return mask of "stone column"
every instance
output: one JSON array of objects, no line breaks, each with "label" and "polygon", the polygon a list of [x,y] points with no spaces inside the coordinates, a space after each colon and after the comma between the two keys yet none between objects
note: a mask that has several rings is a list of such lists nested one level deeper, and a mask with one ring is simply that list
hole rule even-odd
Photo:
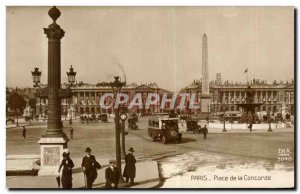
[{"label": "stone column", "polygon": [[78,91],[77,94],[77,105],[81,104],[80,99],[81,101],[80,92],[81,91]]},{"label": "stone column", "polygon": [[52,18],[53,22],[48,28],[44,28],[44,32],[47,36],[48,40],[48,112],[47,129],[45,133],[39,141],[41,148],[41,166],[38,174],[42,176],[45,175],[58,175],[58,169],[62,156],[63,147],[67,147],[68,140],[62,129],[61,114],[61,98],[59,92],[61,85],[61,52],[60,41],[64,34],[65,33],[55,21],[60,17],[60,12],[55,6],[49,10],[48,14]]},{"label": "stone column", "polygon": [[86,105],[85,92],[84,90],[83,93],[83,102],[84,104],[82,105]]}]

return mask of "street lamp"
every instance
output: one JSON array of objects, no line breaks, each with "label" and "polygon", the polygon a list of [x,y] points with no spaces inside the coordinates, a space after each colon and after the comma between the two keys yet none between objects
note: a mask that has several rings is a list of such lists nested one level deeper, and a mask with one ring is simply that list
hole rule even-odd
[{"label": "street lamp", "polygon": [[210,105],[207,105],[208,115],[208,124],[210,120]]},{"label": "street lamp", "polygon": [[271,108],[272,110],[271,105],[271,101],[269,101],[270,107],[270,109],[268,111],[268,123],[269,125],[268,132],[272,132],[271,125]]},{"label": "street lamp", "polygon": [[[75,77],[77,72],[75,72],[72,66],[72,64],[69,70],[70,71],[65,73],[67,73],[69,85],[68,88],[71,88],[75,82]],[[70,120],[69,122],[71,126],[72,124],[72,111],[70,114]],[[66,104],[67,114],[68,112],[68,105],[67,107],[68,103],[68,100],[66,100]]]},{"label": "street lamp", "polygon": [[[120,136],[120,119],[119,110],[119,106],[116,108],[114,108],[115,116],[115,126],[116,150],[116,156],[117,168],[119,169],[120,175],[119,180],[120,178],[120,182],[124,182],[123,177],[122,179],[121,160],[121,155]],[[126,85],[126,82],[122,82],[118,79],[121,77],[115,75],[114,80],[115,78],[114,82],[110,82],[109,85],[110,86],[111,86],[113,93],[115,101],[116,100],[117,94],[121,92],[122,87]],[[124,136],[124,133],[123,134]]]},{"label": "street lamp", "polygon": [[[40,80],[42,72],[38,70],[40,69],[36,67],[35,66],[34,71],[30,72],[32,73],[32,76],[34,84],[34,86],[33,84],[34,88],[38,88],[40,83]],[[40,104],[39,107],[39,114],[41,118],[42,115],[42,111],[41,102],[41,98],[39,98],[40,102],[38,103]]]}]

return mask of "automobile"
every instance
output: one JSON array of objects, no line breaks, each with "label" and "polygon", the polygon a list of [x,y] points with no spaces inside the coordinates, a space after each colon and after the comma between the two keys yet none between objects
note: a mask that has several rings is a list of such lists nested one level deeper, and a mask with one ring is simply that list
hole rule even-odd
[{"label": "automobile", "polygon": [[200,133],[201,127],[202,126],[198,124],[198,119],[197,119],[190,118],[186,120],[187,132],[198,133]]},{"label": "automobile", "polygon": [[152,141],[155,142],[159,140],[163,142],[165,144],[169,142],[174,141],[177,143],[181,143],[182,139],[182,135],[179,131],[178,123],[179,119],[177,118],[163,118],[155,117],[153,118],[149,118],[148,121],[148,136],[151,137]]},{"label": "automobile", "polygon": [[130,117],[128,120],[128,129],[134,130],[138,130],[138,125],[135,123],[137,123],[137,119],[133,117]]},{"label": "automobile", "polygon": [[137,123],[138,121],[138,115],[136,113],[132,113],[129,118],[133,118]]}]

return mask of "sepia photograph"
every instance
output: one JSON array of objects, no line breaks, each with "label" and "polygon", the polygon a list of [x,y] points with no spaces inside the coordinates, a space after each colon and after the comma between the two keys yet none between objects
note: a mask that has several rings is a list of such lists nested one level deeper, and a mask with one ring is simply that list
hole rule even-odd
[{"label": "sepia photograph", "polygon": [[295,7],[288,6],[84,6],[6,6],[6,184],[7,189],[85,189],[116,190],[147,189],[158,190],[183,189],[295,189],[296,156],[295,115]]}]

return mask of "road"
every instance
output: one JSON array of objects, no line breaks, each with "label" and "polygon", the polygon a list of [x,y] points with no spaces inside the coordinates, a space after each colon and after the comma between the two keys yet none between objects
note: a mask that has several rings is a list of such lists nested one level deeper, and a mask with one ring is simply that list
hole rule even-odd
[{"label": "road", "polygon": [[[218,165],[224,166],[237,162],[243,164],[248,163],[255,164],[263,162],[265,166],[270,167],[277,165],[278,149],[290,149],[291,153],[292,161],[281,163],[288,168],[293,168],[294,162],[294,133],[289,130],[288,132],[258,133],[209,133],[205,141],[202,134],[183,133],[182,143],[178,144],[170,143],[165,145],[160,142],[152,142],[147,135],[147,118],[140,118],[138,124],[140,129],[136,131],[130,130],[126,138],[126,150],[133,146],[137,160],[158,160],[162,167],[174,162],[172,159],[181,158],[185,161],[182,165],[186,166],[185,170],[191,171],[195,170],[198,166],[205,165],[216,162],[219,157]],[[80,157],[85,154],[84,149],[89,146],[92,150],[92,153],[98,158],[104,157],[106,158],[115,156],[115,133],[113,119],[109,118],[109,123],[96,123],[82,124],[79,122],[73,122],[74,134],[74,139],[69,142],[68,146],[71,153],[71,157]],[[26,140],[22,136],[22,128],[16,128],[7,129],[7,155],[20,154],[38,154],[40,149],[38,141],[46,129],[46,125],[38,125],[36,126],[28,126]],[[64,131],[69,137],[69,125],[67,121],[64,121]],[[198,163],[194,161],[200,158],[206,158],[211,157]],[[161,178],[167,178],[170,176],[163,173]],[[196,166],[191,164],[197,164]]]},{"label": "road", "polygon": [[[136,151],[136,155],[141,158],[146,158],[151,157],[155,159],[172,155],[175,155],[197,150],[215,153],[226,154],[245,157],[267,159],[276,159],[279,148],[289,148],[294,153],[294,133],[290,132],[258,133],[230,133],[208,134],[207,140],[203,139],[203,135],[199,134],[184,133],[181,145],[172,143],[165,145],[159,142],[152,142],[147,135],[147,118],[140,118],[138,123],[140,130],[134,131],[130,130],[126,138],[126,148],[133,147]],[[96,156],[110,156],[114,154],[115,142],[114,131],[114,124],[111,117],[108,123],[96,123],[82,124],[78,122],[73,122],[74,134],[74,139],[69,142],[68,146],[73,156],[79,156],[84,155],[84,149],[90,146]],[[30,154],[38,154],[40,148],[37,142],[45,131],[46,125],[41,126],[28,126],[26,140],[22,136],[22,128],[17,128],[7,129],[7,154],[24,154],[24,152]],[[65,120],[64,127],[64,132],[69,136],[69,125]]]}]

